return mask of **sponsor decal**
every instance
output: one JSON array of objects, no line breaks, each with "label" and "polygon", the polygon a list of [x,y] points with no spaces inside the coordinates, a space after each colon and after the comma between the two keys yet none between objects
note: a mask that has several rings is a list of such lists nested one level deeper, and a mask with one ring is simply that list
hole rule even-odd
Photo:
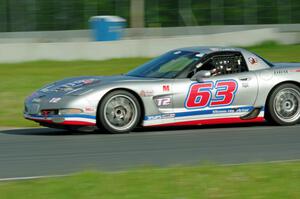
[{"label": "sponsor decal", "polygon": [[52,121],[55,123],[61,123],[65,121],[65,119],[61,117],[54,117],[56,118],[52,118]]},{"label": "sponsor decal", "polygon": [[210,48],[211,51],[236,51],[236,49],[232,48]]},{"label": "sponsor decal", "polygon": [[100,80],[96,79],[86,79],[82,80],[77,80],[73,82],[71,82],[64,84],[56,86],[51,86],[41,90],[43,92],[55,91],[56,92],[63,91],[65,92],[72,91],[83,86],[89,85],[91,84],[100,82]]},{"label": "sponsor decal", "polygon": [[257,58],[253,57],[249,57],[248,60],[252,65],[255,64],[259,63],[258,62]]},{"label": "sponsor decal", "polygon": [[170,86],[168,85],[163,85],[163,92],[169,92],[170,90]]},{"label": "sponsor decal", "polygon": [[53,98],[48,102],[51,103],[57,103],[62,99],[60,98]]},{"label": "sponsor decal", "polygon": [[275,70],[274,73],[275,75],[279,75],[288,74],[288,70]]},{"label": "sponsor decal", "polygon": [[249,112],[249,109],[245,108],[240,108],[236,109],[230,109],[216,110],[212,110],[212,114],[216,114],[229,113],[234,113],[245,112]]},{"label": "sponsor decal", "polygon": [[199,116],[216,114],[220,114],[237,113],[246,113],[252,111],[254,107],[250,106],[244,106],[246,107],[232,108],[226,108],[214,109],[204,110],[190,111],[180,112],[165,114],[160,114],[147,116],[146,115],[145,120],[156,120],[170,118],[181,118],[193,116]]},{"label": "sponsor decal", "polygon": [[91,84],[94,82],[94,79],[85,79],[87,80],[82,80],[82,83],[80,83],[84,85]]},{"label": "sponsor decal", "polygon": [[28,100],[33,100],[31,101],[35,100],[38,101],[38,99],[39,99],[45,96],[46,95],[43,95],[37,92],[35,92],[33,93],[25,99]]},{"label": "sponsor decal", "polygon": [[142,91],[138,94],[142,97],[146,97],[153,96],[154,95],[154,91],[152,90],[140,90]]},{"label": "sponsor decal", "polygon": [[186,117],[190,116],[207,115],[222,113],[221,114],[227,113],[244,112],[249,112],[254,109],[252,108],[254,107],[243,107],[239,108],[225,108],[213,109],[201,110],[191,111],[181,112],[175,113],[175,117]]},{"label": "sponsor decal", "polygon": [[[237,92],[238,88],[238,83],[234,80],[220,80],[215,83],[208,81],[209,82],[197,83],[192,84],[189,90],[187,97],[185,101],[185,107],[188,109],[202,108],[209,107],[214,107],[227,106],[231,105],[234,100],[236,92]],[[212,91],[215,90],[215,95],[214,97]]]},{"label": "sponsor decal", "polygon": [[159,106],[167,106],[171,104],[171,97],[162,97],[164,98],[159,98],[155,100],[158,107]]},{"label": "sponsor decal", "polygon": [[157,120],[166,119],[170,119],[175,118],[175,113],[166,113],[168,114],[164,114],[156,115],[148,116],[144,119],[149,120]]},{"label": "sponsor decal", "polygon": [[91,107],[87,107],[83,110],[86,112],[95,112],[95,108]]}]

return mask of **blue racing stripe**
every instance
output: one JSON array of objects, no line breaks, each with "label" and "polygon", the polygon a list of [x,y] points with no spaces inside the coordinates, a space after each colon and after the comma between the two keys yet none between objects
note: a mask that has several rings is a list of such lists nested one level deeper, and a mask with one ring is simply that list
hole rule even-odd
[{"label": "blue racing stripe", "polygon": [[[245,112],[249,112],[253,110],[255,108],[252,106],[244,106],[246,107],[233,108],[229,108],[215,109],[205,110],[191,111],[174,113],[174,117],[182,117],[191,116],[204,115],[219,114],[230,113]],[[168,113],[170,114],[160,114],[145,116],[144,120],[151,120],[151,118],[160,119],[162,119],[168,117],[168,115],[172,115],[172,113]]]},{"label": "blue racing stripe", "polygon": [[252,107],[243,107],[241,108],[235,108],[237,109],[232,108],[218,109],[209,110],[195,111],[191,111],[185,112],[175,113],[175,117],[183,117],[187,116],[202,115],[216,114],[229,113],[244,112],[248,112],[252,110],[254,108]]},{"label": "blue racing stripe", "polygon": [[72,118],[77,117],[91,119],[96,119],[96,116],[88,115],[72,114],[74,115],[61,115],[64,117],[68,117]]}]

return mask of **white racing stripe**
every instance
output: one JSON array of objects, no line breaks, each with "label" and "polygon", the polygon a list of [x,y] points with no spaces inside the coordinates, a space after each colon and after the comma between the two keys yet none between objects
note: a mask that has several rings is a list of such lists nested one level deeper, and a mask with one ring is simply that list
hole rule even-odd
[{"label": "white racing stripe", "polygon": [[96,119],[83,118],[77,117],[79,118],[75,117],[69,117],[71,118],[66,117],[65,120],[65,121],[69,121],[82,122],[87,122],[96,124]]},{"label": "white racing stripe", "polygon": [[[144,121],[143,125],[146,126],[156,125],[172,123],[185,122],[189,122],[201,120],[206,121],[204,120],[222,119],[226,119],[230,118],[234,119],[239,118],[241,117],[240,113],[236,113],[230,114],[226,113],[228,114],[221,114],[210,116],[205,115],[201,115],[189,116],[181,117],[175,118],[177,117],[172,118],[160,119],[148,120],[144,120]],[[264,117],[264,111],[261,111],[259,115],[256,117]],[[250,121],[251,123],[251,120]],[[200,121],[199,122],[200,124]],[[234,125],[234,122],[233,123]]]}]

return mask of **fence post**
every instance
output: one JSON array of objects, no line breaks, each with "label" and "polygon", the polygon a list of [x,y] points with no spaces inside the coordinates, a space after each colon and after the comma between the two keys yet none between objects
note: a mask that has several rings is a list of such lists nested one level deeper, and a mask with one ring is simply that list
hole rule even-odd
[{"label": "fence post", "polygon": [[31,31],[35,30],[36,32],[37,28],[37,13],[36,0],[30,0],[29,3],[28,8],[29,6],[30,12],[30,17],[29,15],[30,20],[29,20],[31,24],[27,25],[30,27],[27,27],[27,30],[31,30]]},{"label": "fence post", "polygon": [[10,4],[9,0],[7,0],[5,1],[6,5],[6,31],[9,32],[11,31],[11,21],[10,8]]},{"label": "fence post", "polygon": [[144,13],[144,0],[131,0],[130,5],[130,9],[131,27],[134,28],[141,28],[145,26]]},{"label": "fence post", "polygon": [[185,26],[195,26],[197,25],[197,21],[195,15],[194,17],[193,11],[191,5],[191,0],[178,0],[179,8],[179,13],[184,22]]}]

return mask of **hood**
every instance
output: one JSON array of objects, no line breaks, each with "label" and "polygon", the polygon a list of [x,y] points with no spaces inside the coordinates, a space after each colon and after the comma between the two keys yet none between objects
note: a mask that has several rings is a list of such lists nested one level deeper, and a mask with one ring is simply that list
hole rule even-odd
[{"label": "hood", "polygon": [[58,95],[75,94],[81,94],[87,91],[104,84],[120,82],[133,81],[138,81],[136,80],[143,81],[157,81],[157,79],[149,78],[142,78],[123,75],[120,75],[116,76],[87,76],[71,78],[65,79],[46,86],[38,91],[47,94],[54,94]]},{"label": "hood", "polygon": [[64,94],[73,92],[77,90],[79,90],[85,87],[91,86],[93,85],[101,82],[101,77],[96,77],[90,76],[88,77],[82,77],[70,78],[55,82],[46,86],[39,90],[40,92],[45,93],[64,93]]}]

